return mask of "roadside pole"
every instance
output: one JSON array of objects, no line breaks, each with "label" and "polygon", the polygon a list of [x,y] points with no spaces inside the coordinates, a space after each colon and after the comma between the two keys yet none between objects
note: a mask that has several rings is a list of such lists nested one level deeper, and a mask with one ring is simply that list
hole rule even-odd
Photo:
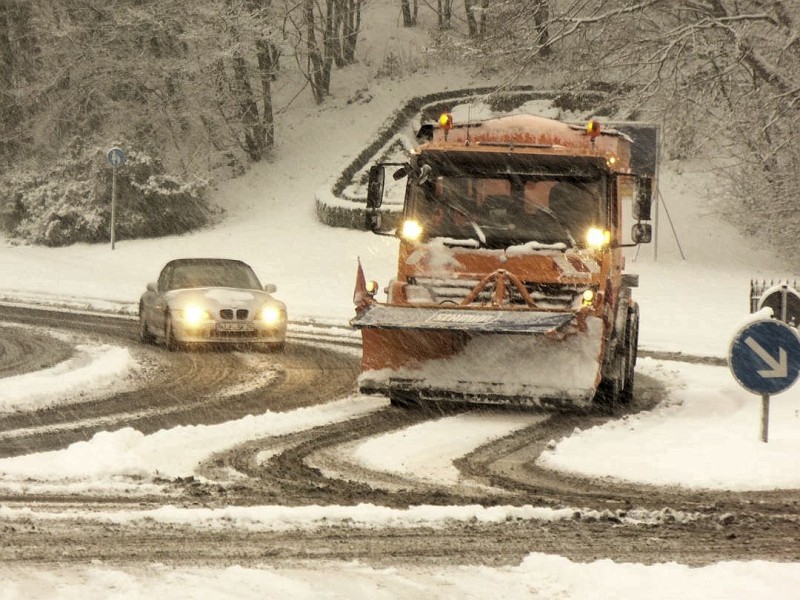
[{"label": "roadside pole", "polygon": [[762,405],[761,418],[760,437],[762,442],[767,443],[768,439],[769,419],[770,397],[767,393],[762,396]]},{"label": "roadside pole", "polygon": [[109,162],[112,166],[112,185],[111,208],[110,231],[111,249],[115,250],[115,232],[116,210],[116,176],[117,168],[123,166],[126,161],[126,157],[123,151],[117,147],[113,147],[108,152],[107,157]]}]

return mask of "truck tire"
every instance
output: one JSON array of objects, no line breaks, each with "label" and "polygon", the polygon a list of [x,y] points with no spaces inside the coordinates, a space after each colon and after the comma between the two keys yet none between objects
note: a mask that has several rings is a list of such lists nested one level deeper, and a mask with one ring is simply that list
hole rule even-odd
[{"label": "truck tire", "polygon": [[595,402],[603,408],[609,410],[622,403],[622,389],[623,381],[621,376],[618,375],[613,377],[606,377],[602,379],[595,395]]},{"label": "truck tire", "polygon": [[638,333],[639,317],[638,308],[634,306],[628,310],[622,344],[617,348],[614,363],[613,374],[602,379],[595,397],[595,401],[605,408],[612,409],[617,406],[630,404],[633,398],[634,372],[638,351]]},{"label": "truck tire", "polygon": [[626,328],[626,341],[624,346],[625,362],[625,368],[622,389],[619,398],[619,402],[626,405],[631,403],[633,399],[635,365],[637,360],[638,348],[639,313],[637,308],[633,308],[628,313]]}]

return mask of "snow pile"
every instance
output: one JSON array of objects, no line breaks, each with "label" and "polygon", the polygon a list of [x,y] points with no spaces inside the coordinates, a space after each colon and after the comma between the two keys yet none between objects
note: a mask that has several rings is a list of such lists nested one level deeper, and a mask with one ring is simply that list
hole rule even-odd
[{"label": "snow pile", "polygon": [[641,359],[637,365],[637,375],[649,376],[669,384],[670,398],[652,411],[644,412],[572,435],[541,456],[537,464],[544,467],[594,477],[608,477],[643,483],[726,490],[800,489],[800,388],[795,387],[771,400],[769,443],[760,442],[761,398],[738,387],[728,368]]},{"label": "snow pile", "polygon": [[280,598],[288,600],[390,600],[416,600],[422,597],[432,600],[503,598],[507,600],[593,600],[602,599],[627,600],[739,600],[791,600],[800,588],[800,572],[794,564],[754,562],[723,562],[702,568],[694,568],[674,563],[652,565],[620,564],[607,560],[582,563],[534,552],[517,566],[485,567],[466,566],[446,567],[375,568],[356,562],[332,562],[292,568],[249,567],[233,566],[227,568],[173,567],[156,563],[133,567],[107,566],[99,562],[85,566],[54,567],[47,570],[34,566],[7,565],[0,577],[4,600],[42,600],[56,597],[63,600],[182,598],[187,600]]},{"label": "snow pile", "polygon": [[416,528],[421,527],[440,528],[457,523],[472,525],[503,524],[524,521],[556,522],[574,520],[601,521],[630,526],[651,525],[666,522],[691,522],[699,519],[701,515],[674,511],[641,511],[618,512],[561,508],[535,507],[530,505],[485,507],[480,505],[448,506],[421,505],[398,509],[368,504],[360,504],[355,506],[326,505],[322,506],[233,506],[222,508],[184,508],[167,505],[156,509],[136,511],[98,511],[66,510],[59,512],[38,511],[28,508],[12,508],[0,505],[0,519],[11,522],[31,520],[44,521],[72,520],[127,525],[147,526],[154,523],[217,530],[242,529],[261,532],[270,531],[305,530],[332,527],[371,528]]},{"label": "snow pile", "polygon": [[53,407],[67,403],[83,402],[121,392],[124,386],[132,387],[131,380],[135,375],[140,375],[143,369],[133,358],[127,348],[108,345],[77,344],[72,357],[50,368],[10,377],[0,378],[0,413],[4,413]]},{"label": "snow pile", "polygon": [[271,412],[214,425],[181,426],[147,435],[128,427],[114,432],[100,432],[88,441],[75,443],[63,450],[0,459],[0,488],[31,491],[36,490],[36,482],[66,482],[75,491],[81,481],[90,489],[94,489],[104,480],[117,489],[120,478],[152,480],[156,478],[175,478],[193,476],[198,465],[213,454],[226,450],[245,440],[284,435],[361,416],[382,408],[387,404],[382,398],[358,396],[319,406],[299,409],[284,413]]}]

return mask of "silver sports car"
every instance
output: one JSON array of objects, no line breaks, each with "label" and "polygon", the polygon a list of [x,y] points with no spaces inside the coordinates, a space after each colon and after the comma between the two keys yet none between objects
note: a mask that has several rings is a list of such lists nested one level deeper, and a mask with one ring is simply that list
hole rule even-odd
[{"label": "silver sports car", "polygon": [[162,341],[168,349],[175,350],[179,345],[247,343],[282,351],[286,340],[287,317],[285,304],[271,297],[277,288],[274,284],[261,285],[252,268],[243,262],[236,260],[209,258],[174,259],[165,265],[156,283],[149,283],[139,302],[140,339],[147,343]]}]

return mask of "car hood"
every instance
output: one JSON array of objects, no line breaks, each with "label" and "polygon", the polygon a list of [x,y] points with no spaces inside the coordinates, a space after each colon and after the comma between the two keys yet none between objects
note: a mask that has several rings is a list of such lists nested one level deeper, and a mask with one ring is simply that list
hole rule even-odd
[{"label": "car hood", "polygon": [[167,292],[165,296],[170,309],[182,309],[191,304],[199,305],[212,313],[224,309],[247,309],[253,313],[265,305],[271,305],[285,310],[285,304],[275,299],[265,291],[233,288],[215,288],[197,288],[174,290]]}]

